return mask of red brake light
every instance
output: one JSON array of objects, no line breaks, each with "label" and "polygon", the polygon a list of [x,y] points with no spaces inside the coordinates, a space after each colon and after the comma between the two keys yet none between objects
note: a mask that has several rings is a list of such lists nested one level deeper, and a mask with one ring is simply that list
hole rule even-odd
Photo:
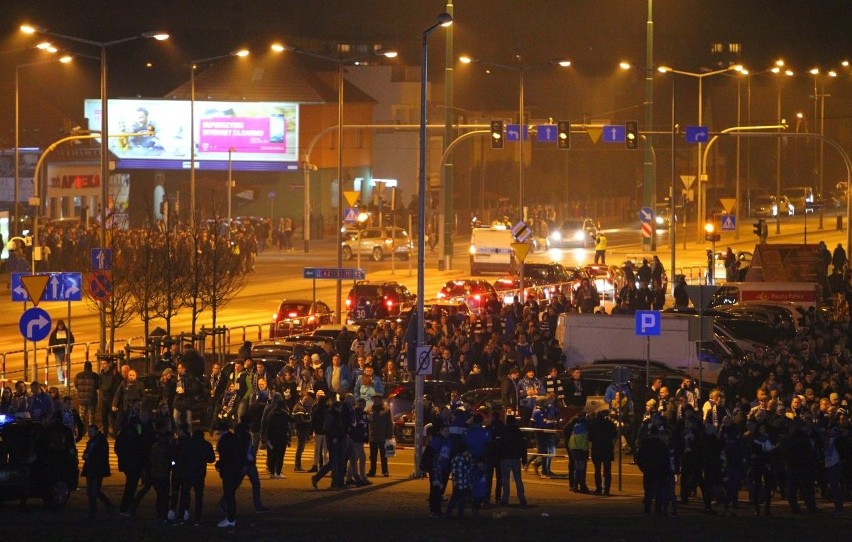
[{"label": "red brake light", "polygon": [[437,294],[437,298],[440,299],[441,299],[447,296],[446,295],[444,292],[440,292]]},{"label": "red brake light", "polygon": [[481,300],[481,296],[478,294],[477,294],[473,296],[473,298],[475,301],[479,301]]},{"label": "red brake light", "polygon": [[386,305],[389,309],[390,308],[392,307],[394,303],[393,300],[389,299],[387,299],[386,301]]},{"label": "red brake light", "polygon": [[345,301],[345,306],[346,304],[347,308],[351,306],[352,302],[353,301],[349,298],[348,297]]},{"label": "red brake light", "polygon": [[294,318],[298,317],[298,313],[294,311],[290,312],[288,314],[289,319],[290,318]]}]

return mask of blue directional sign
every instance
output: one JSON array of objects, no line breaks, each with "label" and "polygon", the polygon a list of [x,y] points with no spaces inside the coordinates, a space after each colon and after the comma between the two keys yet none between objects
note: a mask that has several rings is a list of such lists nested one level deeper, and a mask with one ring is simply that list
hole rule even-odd
[{"label": "blue directional sign", "polygon": [[[82,300],[82,274],[78,272],[63,272],[61,273],[47,273],[48,277],[48,281],[39,301],[68,302]],[[21,277],[30,275],[30,273],[12,273],[10,288],[12,293],[12,301],[25,302],[32,301],[28,293],[21,280]]]},{"label": "blue directional sign", "polygon": [[358,207],[347,207],[344,211],[344,215],[343,222],[353,224],[358,222]]},{"label": "blue directional sign", "polygon": [[[507,124],[506,127],[506,141],[520,141],[520,126],[517,124]],[[524,125],[524,132],[523,137],[525,141],[529,139],[529,127],[526,125]]]},{"label": "blue directional sign", "polygon": [[707,143],[709,138],[709,131],[707,126],[686,126],[685,133],[685,141],[688,143]]},{"label": "blue directional sign", "polygon": [[653,221],[653,210],[649,207],[645,207],[640,210],[639,215],[640,222],[644,222],[649,223]]},{"label": "blue directional sign", "polygon": [[557,142],[557,126],[550,124],[543,124],[541,125],[537,125],[536,130],[536,135],[537,141],[542,142]]},{"label": "blue directional sign", "polygon": [[91,248],[91,269],[94,271],[107,271],[112,270],[113,258],[113,252],[111,248]]},{"label": "blue directional sign", "polygon": [[25,311],[22,315],[19,321],[19,328],[22,336],[27,340],[36,342],[43,340],[50,334],[51,328],[51,319],[48,313],[44,310],[36,306]]},{"label": "blue directional sign", "polygon": [[308,279],[322,279],[345,280],[364,280],[366,275],[364,269],[358,268],[321,268],[305,267],[303,271],[303,278]]},{"label": "blue directional sign", "polygon": [[736,231],[736,218],[734,215],[722,214],[721,217],[721,229],[724,231]]},{"label": "blue directional sign", "polygon": [[659,336],[661,333],[661,315],[660,311],[644,310],[635,311],[635,334],[638,336]]},{"label": "blue directional sign", "polygon": [[603,135],[603,141],[607,143],[625,143],[626,133],[625,126],[623,125],[607,125],[603,126],[602,137]]}]

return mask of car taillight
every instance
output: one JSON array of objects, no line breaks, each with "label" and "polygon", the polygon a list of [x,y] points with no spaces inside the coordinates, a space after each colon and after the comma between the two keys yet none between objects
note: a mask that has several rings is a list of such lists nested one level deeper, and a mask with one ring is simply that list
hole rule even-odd
[{"label": "car taillight", "polygon": [[389,308],[391,308],[394,304],[393,300],[389,299],[387,299],[386,302],[386,306]]},{"label": "car taillight", "polygon": [[312,316],[308,317],[308,323],[314,323],[315,321],[315,316]]},{"label": "car taillight", "polygon": [[440,292],[437,294],[437,298],[440,299],[442,299],[446,297],[446,294],[444,292]]},{"label": "car taillight", "polygon": [[481,300],[481,296],[478,294],[477,294],[473,296],[473,300],[479,302]]},{"label": "car taillight", "polygon": [[291,318],[295,318],[299,315],[298,314],[297,312],[290,312],[289,314],[288,312],[288,317]]},{"label": "car taillight", "polygon": [[351,307],[352,301],[350,298],[348,298],[345,300],[345,304],[347,308]]}]

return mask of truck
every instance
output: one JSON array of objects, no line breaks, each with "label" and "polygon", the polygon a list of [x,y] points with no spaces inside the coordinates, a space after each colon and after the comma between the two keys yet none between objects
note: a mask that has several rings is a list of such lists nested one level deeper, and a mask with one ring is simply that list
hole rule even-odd
[{"label": "truck", "polygon": [[715,380],[721,370],[721,357],[738,357],[744,355],[741,349],[728,338],[714,331],[702,344],[690,339],[690,320],[698,320],[698,316],[661,313],[661,335],[648,338],[636,334],[636,321],[634,315],[598,315],[566,313],[560,315],[557,325],[556,336],[564,353],[567,365],[571,367],[609,359],[646,359],[646,343],[650,346],[650,361],[663,364],[669,368],[685,372],[694,378],[705,381]]}]

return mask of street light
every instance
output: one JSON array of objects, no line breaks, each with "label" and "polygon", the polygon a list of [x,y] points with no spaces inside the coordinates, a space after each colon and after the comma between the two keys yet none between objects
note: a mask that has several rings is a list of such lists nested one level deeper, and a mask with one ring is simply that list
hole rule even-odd
[{"label": "street light", "polygon": [[[658,71],[662,73],[670,73],[692,77],[698,79],[699,86],[698,99],[698,126],[702,125],[703,121],[703,78],[721,74],[732,71],[742,71],[744,66],[737,64],[723,69],[699,73],[677,70],[667,66],[662,66],[658,67]],[[701,176],[702,169],[701,165],[702,155],[702,143],[698,142],[698,156],[697,160],[698,166],[698,188],[697,192],[698,198],[698,216],[696,222],[698,226],[698,232],[697,234],[700,239],[702,225],[706,216],[706,198],[704,194],[704,180]]]},{"label": "street light", "polygon": [[[42,27],[30,25],[21,25],[20,30],[25,33],[30,34],[38,33],[99,48],[100,52],[100,83],[101,105],[101,193],[100,240],[101,246],[105,246],[107,241],[106,229],[109,180],[108,123],[107,71],[107,49],[113,46],[143,38],[163,41],[169,38],[168,32],[150,31],[124,38],[107,41],[98,41],[61,34],[50,31]],[[105,302],[100,302],[100,349],[101,353],[106,353],[106,313]],[[34,179],[34,183],[39,181]]]},{"label": "street light", "polygon": [[[196,169],[195,126],[195,113],[196,91],[195,73],[198,64],[211,62],[225,58],[234,57],[244,57],[250,54],[247,49],[239,49],[226,54],[190,61],[190,99],[191,103],[190,114],[190,215],[189,222],[192,227],[195,227],[196,213],[196,177],[195,173]],[[229,170],[230,170],[231,149],[229,149]],[[229,211],[229,227],[230,225],[230,209]],[[229,171],[229,183],[231,179]],[[229,210],[230,208],[230,198],[229,200]]]},{"label": "street light", "polygon": [[[824,137],[825,107],[825,98],[832,96],[825,93],[825,78],[822,79],[822,87],[820,90],[817,85],[818,79],[822,74],[818,68],[813,68],[808,72],[813,76],[814,88],[814,124],[819,117],[819,134]],[[825,199],[824,190],[824,141],[821,136],[819,146],[819,154],[814,156],[814,175],[818,177],[818,185],[820,198]],[[823,229],[824,213],[824,204],[819,208],[819,229]],[[836,78],[838,73],[834,70],[827,70],[824,75],[829,78]]]},{"label": "street light", "polygon": [[[369,215],[365,212],[360,212],[357,217],[357,243],[356,247],[357,253],[357,268],[361,270],[361,255],[362,247],[361,245],[362,233],[368,219],[369,219]],[[341,226],[341,230],[343,229]]]},{"label": "street light", "polygon": [[[781,132],[779,128],[776,140],[776,202],[780,205],[781,185]],[[776,75],[783,75],[787,77],[791,77],[795,75],[791,69],[784,69],[785,62],[782,60],[777,60],[774,67],[769,71]],[[776,113],[776,120],[778,125],[785,124],[781,116],[781,83],[779,82],[777,88]],[[776,234],[780,234],[780,220],[781,212],[780,207],[776,215]]]},{"label": "street light", "polygon": [[[20,141],[20,80],[19,72],[21,68],[58,62],[65,64],[71,61],[72,57],[64,54],[61,58],[37,62],[33,62],[17,65],[15,69],[15,139],[14,162],[14,203],[13,212],[14,226],[12,232],[13,235],[18,235],[20,223],[19,213],[20,205],[19,199],[20,173],[19,157]],[[52,52],[58,51],[55,47],[50,46],[49,48],[37,46],[38,48]]]},{"label": "street light", "polygon": [[523,65],[521,55],[516,54],[517,65],[502,64],[486,61],[466,55],[460,56],[459,61],[465,64],[477,63],[487,67],[491,67],[516,72],[519,78],[519,101],[518,105],[519,119],[519,188],[519,196],[518,200],[520,220],[524,220],[524,195],[525,183],[524,174],[525,170],[524,157],[524,148],[525,124],[524,120],[525,108],[525,72],[555,66],[566,68],[571,66],[571,61],[566,59],[554,59],[547,62],[529,65]]},{"label": "street light", "polygon": [[[344,199],[343,180],[343,130],[344,86],[344,75],[346,66],[371,57],[382,56],[389,58],[394,58],[399,55],[396,51],[383,48],[375,50],[368,54],[345,58],[331,56],[277,43],[273,43],[270,48],[275,52],[292,52],[336,64],[338,73],[337,120],[338,133],[337,172],[338,185],[337,196],[338,205],[337,250],[337,268],[343,268],[343,258],[342,254],[344,209],[343,204]],[[307,254],[310,250],[311,229],[310,222],[311,205],[310,200],[310,179],[309,174],[311,167],[306,153],[303,163],[305,174],[303,225],[303,233],[304,249]],[[340,323],[346,322],[342,309],[342,279],[337,279],[336,284],[336,312]]]},{"label": "street light", "polygon": [[415,322],[417,334],[413,356],[410,351],[412,344],[408,344],[408,360],[414,359],[415,380],[415,473],[419,475],[419,464],[422,451],[423,417],[423,399],[424,375],[420,375],[417,348],[425,344],[424,318],[425,270],[426,158],[427,99],[428,55],[428,36],[439,27],[447,27],[453,23],[453,17],[447,13],[440,13],[434,23],[422,33],[421,48],[419,153],[418,202],[418,260],[416,314]]}]

